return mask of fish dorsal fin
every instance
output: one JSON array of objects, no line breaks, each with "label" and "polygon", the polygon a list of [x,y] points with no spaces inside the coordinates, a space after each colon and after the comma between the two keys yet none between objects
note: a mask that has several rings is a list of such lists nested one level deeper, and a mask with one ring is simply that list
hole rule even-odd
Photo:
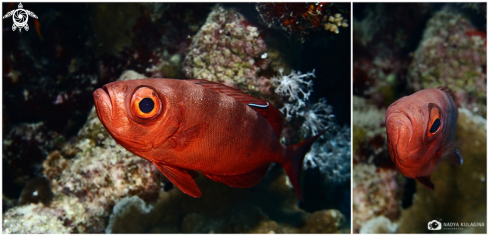
[{"label": "fish dorsal fin", "polygon": [[448,87],[440,86],[435,88],[445,92],[446,93],[450,96],[455,100],[455,97],[453,93]]},{"label": "fish dorsal fin", "polygon": [[435,88],[438,89],[444,92],[451,97],[453,101],[457,104],[457,108],[458,107],[458,103],[456,98],[454,94],[448,87],[440,86]]},{"label": "fish dorsal fin", "polygon": [[192,79],[194,80],[185,80],[187,81],[218,92],[234,98],[239,101],[247,105],[256,111],[264,117],[268,122],[271,126],[278,138],[280,137],[282,131],[283,125],[283,116],[281,112],[272,105],[265,101],[254,97],[245,93],[241,91],[222,84],[210,81],[204,80]]},{"label": "fish dorsal fin", "polygon": [[183,192],[191,196],[196,198],[200,198],[202,194],[200,190],[197,185],[193,179],[193,177],[197,177],[195,174],[199,175],[194,171],[176,167],[165,165],[161,163],[153,162],[154,165],[176,186]]},{"label": "fish dorsal fin", "polygon": [[254,186],[260,182],[266,174],[270,165],[266,165],[255,170],[247,173],[236,175],[222,175],[206,173],[201,173],[206,176],[210,179],[216,182],[223,183],[227,185],[232,187],[247,188]]},{"label": "fish dorsal fin", "polygon": [[430,177],[431,176],[417,176],[419,177],[415,177],[415,179],[426,187],[431,190],[434,190],[435,187],[433,183],[431,182]]}]

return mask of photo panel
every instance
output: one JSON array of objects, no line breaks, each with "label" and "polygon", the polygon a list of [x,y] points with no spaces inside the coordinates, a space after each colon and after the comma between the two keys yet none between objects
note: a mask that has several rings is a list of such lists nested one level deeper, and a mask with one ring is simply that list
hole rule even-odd
[{"label": "photo panel", "polygon": [[487,36],[487,3],[353,3],[353,136],[353,176],[352,197],[353,233],[487,233],[487,128],[486,124],[487,110]]}]

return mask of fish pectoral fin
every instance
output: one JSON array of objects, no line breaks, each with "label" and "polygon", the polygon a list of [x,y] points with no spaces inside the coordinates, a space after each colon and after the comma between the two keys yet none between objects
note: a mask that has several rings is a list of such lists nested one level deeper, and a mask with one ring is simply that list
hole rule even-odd
[{"label": "fish pectoral fin", "polygon": [[236,175],[213,174],[209,173],[202,173],[210,179],[216,182],[222,183],[232,187],[244,188],[248,188],[254,186],[260,182],[266,174],[269,168],[269,165],[266,165],[250,172],[242,174]]},{"label": "fish pectoral fin", "polygon": [[419,177],[415,177],[415,179],[426,187],[431,190],[434,190],[435,187],[433,183],[431,182],[430,177],[431,176],[417,176]]},{"label": "fish pectoral fin", "polygon": [[199,137],[202,130],[204,130],[207,125],[208,124],[199,124],[177,133],[171,138],[170,137],[171,148],[172,148],[176,151],[182,151],[186,148],[195,140]]},{"label": "fish pectoral fin", "polygon": [[176,167],[171,166],[160,163],[152,162],[169,180],[183,192],[191,196],[196,198],[200,198],[202,194],[200,190],[193,179],[194,175],[198,173],[194,171]]},{"label": "fish pectoral fin", "polygon": [[463,159],[458,149],[459,148],[465,143],[469,141],[467,136],[466,138],[460,139],[451,143],[447,145],[441,150],[441,154],[442,158],[441,157],[441,162],[450,162],[458,166],[462,164],[463,164]]}]

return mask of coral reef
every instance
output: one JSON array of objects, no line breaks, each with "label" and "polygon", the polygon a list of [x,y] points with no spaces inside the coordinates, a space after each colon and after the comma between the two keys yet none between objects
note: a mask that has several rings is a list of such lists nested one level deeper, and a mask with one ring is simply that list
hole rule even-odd
[{"label": "coral reef", "polygon": [[37,177],[27,183],[27,184],[22,191],[19,201],[19,205],[24,205],[28,203],[37,203],[41,202],[45,205],[49,205],[53,197],[53,192],[52,194],[51,188],[50,181],[45,178]]},{"label": "coral reef", "polygon": [[262,23],[267,25],[268,29],[272,27],[281,29],[289,35],[293,35],[303,42],[310,33],[310,32],[319,31],[322,27],[325,31],[329,31],[338,34],[340,28],[344,28],[348,27],[349,7],[336,3],[256,3],[256,9],[260,15]]},{"label": "coral reef", "polygon": [[[160,12],[159,18],[147,11],[151,5],[133,4],[47,4],[29,3],[23,7],[37,13],[40,34],[36,34],[36,30],[25,32],[12,32],[10,28],[5,31],[3,47],[3,79],[3,139],[4,195],[12,199],[17,199],[26,183],[36,177],[42,175],[40,168],[48,153],[74,137],[85,122],[93,105],[92,92],[106,83],[116,80],[126,68],[153,75],[179,76],[181,64],[177,59],[182,58],[190,42],[187,38],[198,30],[195,26],[203,23],[210,7],[208,4],[167,4],[168,12]],[[35,133],[38,138],[29,140],[29,133]],[[9,3],[3,3],[3,9],[11,8]],[[146,68],[155,68],[159,69],[146,72]],[[34,21],[28,21],[34,30]],[[173,11],[177,13],[167,14]]]},{"label": "coral reef", "polygon": [[239,13],[233,10],[224,9],[222,6],[216,6],[209,15],[206,22],[201,28],[199,32],[193,37],[189,52],[185,57],[183,70],[186,77],[193,79],[203,79],[225,84],[232,87],[236,87],[248,92],[260,88],[264,90],[259,93],[268,93],[267,85],[261,84],[257,74],[261,69],[265,69],[268,63],[267,56],[267,49],[266,44],[257,28],[248,23],[244,17]]},{"label": "coral reef", "polygon": [[361,234],[368,234],[377,233],[375,234],[384,233],[395,233],[398,227],[396,223],[392,223],[389,219],[382,215],[380,216],[372,219],[366,222],[359,232]]},{"label": "coral reef", "polygon": [[[354,26],[353,121],[353,232],[372,233],[390,232],[411,233],[428,233],[427,223],[437,218],[443,222],[486,222],[486,175],[486,148],[484,144],[486,139],[485,122],[479,114],[485,114],[486,99],[485,36],[485,4],[475,4],[477,11],[471,10],[471,15],[458,4],[431,4],[427,3],[387,4],[355,4]],[[394,101],[417,90],[438,86],[447,86],[455,92],[460,104],[457,131],[457,139],[471,136],[477,141],[461,145],[459,150],[465,161],[459,168],[443,163],[433,174],[431,178],[436,185],[436,190],[430,191],[414,180],[408,179],[397,173],[387,151],[385,129],[385,109]],[[440,232],[485,232],[486,227],[470,227],[462,229],[446,229]],[[408,52],[414,52],[411,58]],[[471,130],[477,126],[480,130]],[[474,161],[480,164],[476,168]],[[471,163],[466,163],[469,157]]]},{"label": "coral reef", "polygon": [[[203,34],[195,35],[199,31],[205,31],[206,20],[217,14],[226,18],[217,19],[228,23],[218,27],[224,30],[221,39],[230,38],[227,46],[233,58],[241,60],[240,69],[231,77],[233,85],[280,108],[287,98],[274,93],[275,87],[269,80],[279,74],[278,69],[285,68],[285,74],[290,74],[291,68],[314,72],[318,79],[304,92],[315,91],[286,127],[286,131],[293,139],[283,139],[288,143],[297,142],[327,126],[337,126],[332,121],[333,117],[345,117],[336,121],[346,124],[350,114],[349,105],[349,80],[331,80],[349,76],[349,34],[342,33],[335,35],[322,29],[325,22],[320,23],[317,34],[311,35],[307,44],[285,38],[259,25],[254,3],[221,4],[222,7],[207,3],[41,4],[31,3],[27,8],[38,14],[42,36],[34,31],[15,33],[8,30],[4,32],[4,73],[3,186],[3,233],[64,233],[119,232],[334,232],[348,232],[350,205],[349,182],[335,175],[329,183],[319,164],[327,163],[323,156],[315,155],[317,168],[308,167],[304,173],[304,188],[306,201],[299,203],[293,191],[286,183],[286,174],[276,165],[258,186],[246,190],[231,188],[200,177],[198,184],[209,185],[209,198],[200,200],[186,197],[169,183],[152,164],[131,154],[116,144],[100,124],[93,109],[92,90],[117,79],[121,80],[151,77],[183,78],[184,66],[194,67],[185,60],[192,55],[191,48],[197,48]],[[116,222],[126,217],[124,208],[140,208],[142,203],[135,196],[157,209],[159,205],[166,206],[165,211],[139,211],[140,219],[122,220],[124,228]],[[334,142],[326,142],[316,150],[324,149],[331,153],[346,153],[346,147],[333,148]],[[326,134],[341,145],[346,137],[345,132]],[[349,13],[331,12],[331,23],[340,24],[345,20],[333,14],[340,13],[345,19]],[[230,60],[216,62],[211,57],[208,65],[225,68]],[[111,228],[107,227],[114,207],[120,201],[121,206],[115,215]],[[138,223],[140,228],[132,228],[129,223]],[[145,218],[152,212],[159,217]],[[123,204],[128,197],[133,204]],[[213,31],[212,39],[221,32]],[[347,176],[346,172],[340,172],[340,176]],[[38,180],[46,176],[48,181]],[[10,4],[3,3],[5,10]],[[126,15],[122,21],[119,14]],[[126,69],[135,71],[123,73]],[[328,99],[328,105],[321,97]],[[335,107],[333,116],[331,105]],[[216,78],[217,69],[212,76]]]},{"label": "coral reef", "polygon": [[[30,182],[38,177],[41,167],[43,161],[49,152],[60,147],[64,140],[63,136],[56,132],[49,129],[43,121],[34,123],[21,123],[8,128],[4,126],[4,130],[3,141],[3,161],[3,173],[4,177],[11,177],[3,181],[4,188],[9,190],[4,192],[4,196],[17,200],[12,200],[12,205],[16,205],[22,190]],[[8,208],[7,206],[4,210]]]},{"label": "coral reef", "polygon": [[[430,13],[431,5],[425,3],[393,4],[374,3],[370,4],[365,4],[357,3],[355,6],[355,12],[353,18],[353,55],[354,59],[353,64],[353,94],[359,96],[365,97],[373,100],[374,104],[380,107],[389,105],[396,100],[396,93],[403,90],[406,86],[407,71],[411,61],[407,52],[413,51],[417,45],[417,32],[426,20],[426,16]],[[409,12],[409,16],[405,15]]]},{"label": "coral reef", "polygon": [[353,232],[359,232],[361,228],[365,227],[368,221],[380,216],[386,217],[392,221],[396,221],[399,219],[401,211],[401,203],[400,199],[402,193],[403,179],[395,170],[378,168],[374,165],[370,164],[359,163],[354,165],[353,170]]},{"label": "coral reef", "polygon": [[415,91],[431,87],[446,86],[454,92],[457,101],[460,105],[469,109],[475,113],[486,117],[486,74],[485,68],[487,61],[486,57],[487,51],[487,47],[486,32],[476,29],[465,16],[452,10],[448,7],[444,7],[444,9],[436,13],[428,22],[420,45],[414,53],[412,62],[409,72],[408,81]]},{"label": "coral reef", "polygon": [[[338,232],[345,229],[346,218],[337,210],[325,210],[317,211],[311,214],[297,208],[295,195],[286,184],[287,177],[280,168],[273,168],[264,180],[253,189],[246,189],[232,188],[201,177],[196,180],[204,193],[202,198],[196,199],[185,195],[175,188],[167,192],[161,193],[159,200],[149,206],[137,197],[126,198],[116,205],[119,209],[111,215],[111,223],[105,232],[120,233],[142,232],[153,233],[236,233],[240,232],[249,233],[313,233]],[[114,227],[118,224],[122,227]],[[136,216],[145,216],[141,218]]]},{"label": "coral reef", "polygon": [[[22,233],[111,232],[150,232],[154,233],[173,232],[212,232],[216,233],[231,232],[261,233],[265,232],[292,233],[310,233],[347,231],[345,218],[338,210],[323,210],[309,213],[297,207],[298,198],[287,183],[287,177],[282,168],[276,165],[259,185],[248,189],[233,188],[212,181],[202,176],[196,180],[203,192],[203,197],[198,199],[187,196],[175,187],[168,191],[163,191],[163,177],[151,163],[132,154],[117,144],[102,126],[93,108],[86,124],[81,128],[77,140],[67,143],[65,148],[60,151],[56,150],[50,153],[43,166],[44,173],[51,182],[55,197],[49,206],[34,203],[9,209],[4,215],[3,232]],[[132,71],[126,71],[119,80],[139,79],[145,77]],[[67,153],[75,153],[73,157],[66,158]],[[148,207],[141,199],[152,203]]]},{"label": "coral reef", "polygon": [[119,201],[114,207],[110,216],[109,223],[105,231],[106,234],[114,233],[118,231],[127,233],[130,232],[135,233],[142,232],[141,226],[145,225],[140,221],[145,221],[148,214],[153,210],[152,206],[145,203],[142,199],[137,196],[133,196],[131,197],[127,197]]},{"label": "coral reef", "polygon": [[[46,177],[50,180],[54,197],[50,205],[34,204],[9,209],[4,217],[11,219],[13,223],[8,225],[4,224],[4,232],[19,233],[36,232],[61,233],[67,230],[71,232],[103,232],[107,224],[107,219],[114,204],[124,197],[137,195],[149,200],[157,198],[160,190],[163,186],[163,177],[151,163],[131,153],[116,143],[101,124],[93,107],[87,122],[80,131],[77,140],[72,143],[68,143],[66,148],[77,154],[70,158],[66,156],[67,151],[52,151],[43,164],[43,171]],[[53,228],[37,231],[35,227],[30,232],[28,228],[20,229],[14,226],[17,221],[28,222],[33,225],[42,225],[46,218],[32,217],[36,214],[44,215],[48,218],[59,219],[64,228],[60,229]],[[121,79],[136,79],[145,77],[130,71],[122,75]]]}]

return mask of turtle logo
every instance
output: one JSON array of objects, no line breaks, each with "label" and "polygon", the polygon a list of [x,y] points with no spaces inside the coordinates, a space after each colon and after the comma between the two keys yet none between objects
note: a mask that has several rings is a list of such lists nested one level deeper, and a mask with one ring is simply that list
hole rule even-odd
[{"label": "turtle logo", "polygon": [[27,32],[29,29],[29,27],[27,23],[28,21],[28,17],[30,16],[34,18],[38,19],[37,15],[36,15],[32,12],[28,10],[23,9],[23,6],[20,2],[17,9],[10,11],[3,16],[3,19],[7,18],[13,15],[13,23],[12,30],[15,31],[18,27],[20,32],[21,31],[23,27]]}]

